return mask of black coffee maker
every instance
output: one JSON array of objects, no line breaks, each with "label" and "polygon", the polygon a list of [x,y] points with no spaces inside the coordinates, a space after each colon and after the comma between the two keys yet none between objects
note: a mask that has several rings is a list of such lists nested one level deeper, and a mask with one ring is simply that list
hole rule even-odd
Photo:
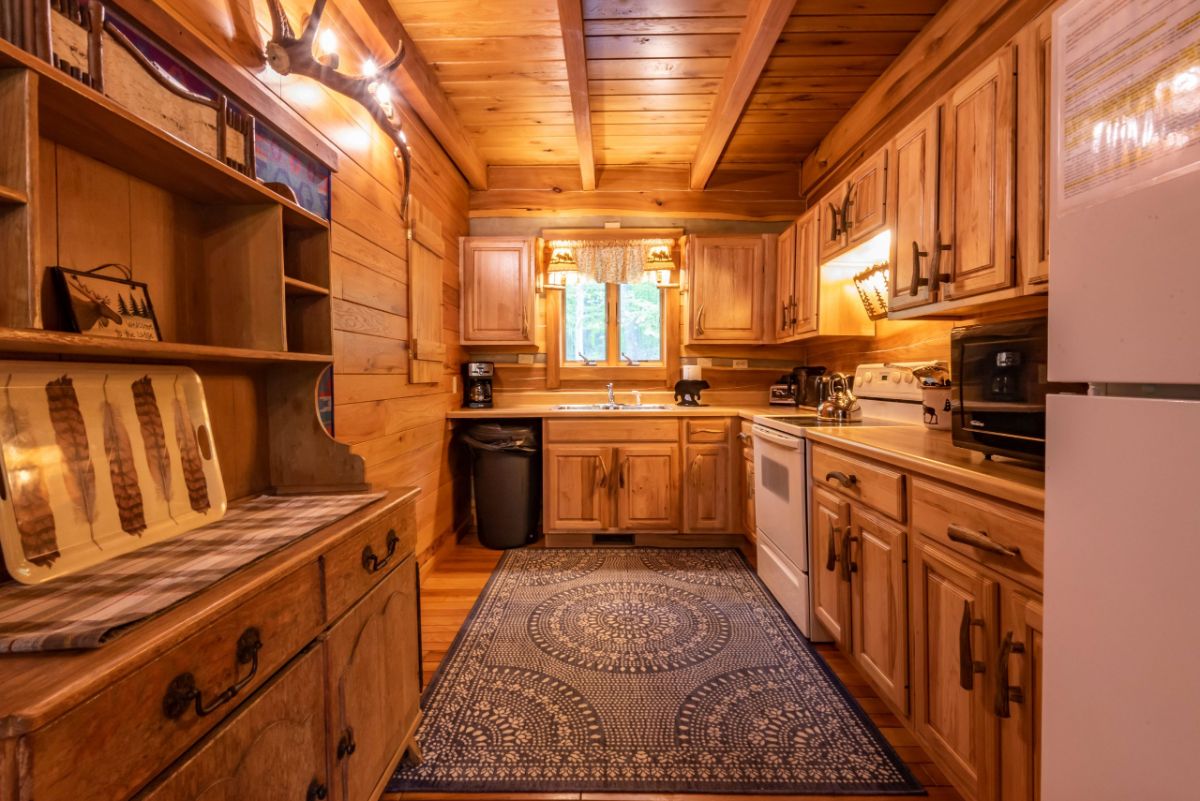
[{"label": "black coffee maker", "polygon": [[494,374],[494,362],[467,362],[462,364],[461,370],[463,385],[463,408],[475,409],[482,408],[492,408],[493,404],[492,395],[492,381]]},{"label": "black coffee maker", "polygon": [[700,400],[700,394],[702,390],[710,388],[708,382],[704,380],[680,380],[675,383],[674,388],[674,397],[677,405],[681,406],[696,407],[701,405]]}]

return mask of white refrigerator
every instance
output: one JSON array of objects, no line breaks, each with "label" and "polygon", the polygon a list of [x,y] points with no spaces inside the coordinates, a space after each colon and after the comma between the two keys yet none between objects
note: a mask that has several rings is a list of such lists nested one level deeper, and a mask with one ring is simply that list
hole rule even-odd
[{"label": "white refrigerator", "polygon": [[1050,117],[1050,381],[1086,381],[1093,385],[1089,396],[1052,396],[1048,402],[1042,796],[1047,801],[1193,801],[1200,797],[1196,768],[1200,760],[1200,0],[1071,0],[1054,15]]}]

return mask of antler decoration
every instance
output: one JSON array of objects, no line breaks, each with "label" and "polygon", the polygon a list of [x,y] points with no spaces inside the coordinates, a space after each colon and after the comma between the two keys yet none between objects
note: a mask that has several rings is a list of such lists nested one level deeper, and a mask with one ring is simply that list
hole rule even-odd
[{"label": "antler decoration", "polygon": [[318,60],[314,50],[319,26],[327,0],[314,0],[314,6],[299,37],[295,35],[279,0],[268,0],[272,26],[272,39],[266,46],[267,59],[273,69],[282,75],[295,74],[311,78],[335,91],[357,100],[395,143],[394,153],[402,162],[404,186],[401,214],[407,220],[411,182],[411,153],[403,127],[390,98],[390,77],[404,59],[403,43],[398,44],[395,54],[372,74],[356,77],[339,72],[336,54],[327,59],[328,64]]}]

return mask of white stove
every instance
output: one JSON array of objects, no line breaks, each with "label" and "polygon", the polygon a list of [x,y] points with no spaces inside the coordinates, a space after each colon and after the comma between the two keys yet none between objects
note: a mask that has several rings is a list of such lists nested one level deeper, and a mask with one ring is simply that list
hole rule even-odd
[{"label": "white stove", "polygon": [[920,385],[911,372],[931,362],[909,362],[894,364],[862,364],[856,370],[853,388],[864,414],[861,420],[842,423],[818,420],[815,409],[799,408],[793,413],[758,415],[753,418],[755,473],[755,510],[757,525],[757,568],[760,577],[804,635],[815,641],[828,641],[828,636],[813,616],[809,576],[810,544],[808,531],[811,489],[808,471],[810,448],[804,433],[814,428],[907,425],[922,425],[923,417]]}]

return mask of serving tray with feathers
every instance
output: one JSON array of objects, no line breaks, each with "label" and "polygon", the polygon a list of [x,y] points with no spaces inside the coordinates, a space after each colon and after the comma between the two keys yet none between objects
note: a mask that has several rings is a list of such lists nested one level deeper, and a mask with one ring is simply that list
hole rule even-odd
[{"label": "serving tray with feathers", "polygon": [[3,471],[0,494],[0,544],[8,574],[23,583],[36,584],[89,567],[116,556],[220,520],[226,512],[226,499],[201,381],[193,370],[177,366],[0,361],[0,465]]}]

